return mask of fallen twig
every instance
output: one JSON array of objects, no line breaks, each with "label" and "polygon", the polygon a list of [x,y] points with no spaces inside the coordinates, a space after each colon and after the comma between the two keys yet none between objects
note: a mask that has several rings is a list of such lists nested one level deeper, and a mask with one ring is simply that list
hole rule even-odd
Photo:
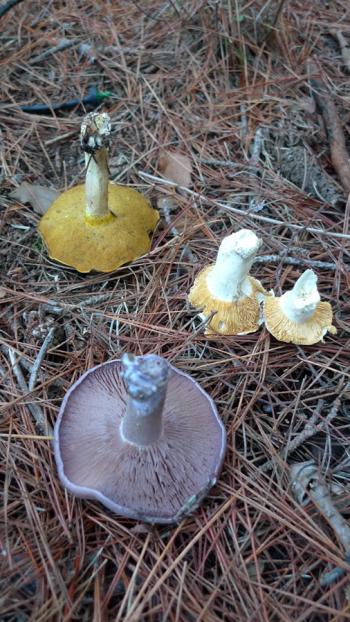
[{"label": "fallen twig", "polygon": [[[162,197],[158,199],[157,204],[159,209],[163,214],[166,222],[170,228],[172,235],[176,237],[181,235],[177,228],[172,224],[171,209],[176,207],[174,200],[170,197]],[[195,263],[196,259],[194,255],[187,244],[183,248],[181,255],[181,258],[186,257],[190,263]]]},{"label": "fallen twig", "polygon": [[337,416],[341,401],[341,397],[347,389],[346,386],[335,400],[327,416],[323,419],[319,420],[321,410],[323,406],[323,400],[319,400],[315,412],[306,423],[303,430],[290,441],[286,447],[282,450],[273,458],[264,463],[259,469],[262,473],[268,471],[274,468],[278,457],[284,460],[294,451],[307,440],[317,433],[324,431],[332,420]]},{"label": "fallen twig", "polygon": [[[31,403],[27,403],[27,406],[34,420],[37,427],[40,432],[52,434],[52,430],[51,427],[45,418],[41,409],[37,404]],[[21,370],[19,362],[17,360],[15,351],[8,347],[8,354],[12,367],[13,371],[15,375],[19,386],[21,390],[24,395],[30,392]]]},{"label": "fallen twig", "polygon": [[[300,225],[267,217],[259,214],[238,209],[214,199],[209,198],[188,188],[179,186],[177,187],[190,195],[204,202],[221,208],[238,215],[242,218],[246,218],[281,226],[291,229],[342,239],[350,240],[350,234],[334,232],[317,228],[309,227],[305,225]],[[156,176],[147,173],[143,171],[139,171],[138,174],[142,178],[166,185],[170,185],[174,187],[174,183]]]},{"label": "fallen twig", "polygon": [[283,263],[291,265],[304,265],[310,267],[321,269],[330,270],[336,270],[337,266],[335,263],[321,261],[304,258],[296,258],[279,255],[273,255],[257,256],[254,261],[257,263]]},{"label": "fallen twig", "polygon": [[29,66],[41,62],[51,55],[53,55],[59,52],[70,48],[76,46],[80,44],[80,40],[76,39],[70,39],[62,38],[58,44],[52,47],[38,55],[34,57],[29,60]]},{"label": "fallen twig", "polygon": [[[332,499],[328,486],[324,480],[316,464],[311,461],[299,463],[292,465],[290,472],[293,493],[297,501],[303,505],[308,502],[308,496],[331,526],[340,542],[344,548],[346,562],[350,557],[350,528],[347,522],[336,507]],[[342,568],[338,568],[327,573],[321,579],[321,585],[328,585],[333,581],[341,577],[347,571]]]},{"label": "fallen twig", "polygon": [[350,72],[350,48],[347,42],[347,41],[340,30],[332,29],[330,29],[330,33],[333,37],[337,39],[341,52],[343,63],[346,69]]},{"label": "fallen twig", "polygon": [[308,66],[310,78],[309,79],[310,86],[317,105],[322,115],[329,143],[332,162],[335,170],[340,180],[344,190],[348,194],[350,191],[350,174],[349,155],[347,151],[344,135],[336,107],[331,97],[327,91],[323,80],[319,77],[314,76],[320,73],[316,63],[310,60]]},{"label": "fallen twig", "polygon": [[32,391],[34,389],[37,379],[38,372],[47,350],[51,344],[53,340],[55,332],[55,327],[52,327],[45,338],[36,358],[36,359],[33,365],[28,384],[29,391]]},{"label": "fallen twig", "polygon": [[[249,175],[253,179],[258,177],[258,168],[259,162],[264,136],[262,128],[258,128],[255,134],[251,152],[250,163],[252,170]],[[262,210],[265,206],[265,202],[262,198],[258,196],[253,193],[249,201],[249,210],[253,212],[258,212]]]},{"label": "fallen twig", "polygon": [[110,293],[106,293],[92,296],[82,301],[75,303],[64,303],[51,299],[47,300],[47,302],[43,305],[43,309],[49,312],[57,315],[68,309],[73,310],[77,308],[83,308],[90,305],[94,305],[105,301],[109,299],[111,295]]}]

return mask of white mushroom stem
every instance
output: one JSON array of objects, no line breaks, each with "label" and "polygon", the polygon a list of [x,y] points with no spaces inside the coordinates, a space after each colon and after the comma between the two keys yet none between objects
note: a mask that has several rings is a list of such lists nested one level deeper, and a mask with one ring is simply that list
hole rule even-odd
[{"label": "white mushroom stem", "polygon": [[255,256],[263,242],[253,231],[246,229],[242,229],[235,233],[225,237],[221,243],[214,268],[209,273],[207,279],[207,285],[209,290],[213,296],[221,300],[230,302],[251,294],[252,288],[249,280],[247,277]]},{"label": "white mushroom stem", "polygon": [[308,269],[299,277],[292,290],[289,291],[282,295],[280,299],[280,306],[285,316],[290,320],[297,323],[302,323],[308,321],[313,315],[320,300],[320,295],[317,288],[317,276],[312,270]]},{"label": "white mushroom stem", "polygon": [[110,123],[110,116],[106,113],[91,113],[85,117],[81,127],[81,145],[85,152],[86,174],[85,187],[87,204],[86,207],[86,217],[91,220],[97,220],[102,219],[109,215],[108,204],[108,190],[109,180],[108,157],[108,145],[111,128]]},{"label": "white mushroom stem", "polygon": [[123,377],[127,388],[128,398],[125,414],[122,421],[120,433],[124,441],[140,447],[149,445],[157,441],[162,433],[162,415],[166,394],[169,368],[165,360],[155,355],[149,355],[137,357],[127,354],[122,357],[123,371]]}]

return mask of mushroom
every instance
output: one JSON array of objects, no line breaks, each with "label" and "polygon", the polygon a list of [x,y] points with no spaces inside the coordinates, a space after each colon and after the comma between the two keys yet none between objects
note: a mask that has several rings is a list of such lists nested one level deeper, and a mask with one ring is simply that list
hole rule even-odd
[{"label": "mushroom", "polygon": [[260,303],[266,293],[260,282],[248,274],[257,252],[263,241],[252,231],[247,229],[242,229],[224,238],[219,247],[216,263],[205,268],[199,273],[189,294],[189,301],[197,309],[202,308],[202,317],[209,319],[205,332],[208,336],[217,333],[225,335],[232,334],[247,334],[256,331],[261,323],[260,312]]},{"label": "mushroom", "polygon": [[317,288],[317,276],[312,270],[307,269],[296,282],[292,290],[288,291],[280,297],[269,296],[264,299],[264,316],[267,329],[279,341],[301,345],[312,345],[323,339],[326,333],[336,334],[337,330],[332,324],[332,309],[329,302],[320,302],[320,295]]},{"label": "mushroom", "polygon": [[108,155],[108,147],[111,129],[110,118],[107,113],[93,113],[86,115],[81,127],[81,146],[85,152],[86,172],[85,184],[76,186],[66,191],[55,200],[39,223],[39,231],[45,241],[50,257],[83,273],[92,271],[109,272],[149,251],[151,243],[151,237],[159,218],[158,212],[152,208],[148,200],[136,190],[109,182]]},{"label": "mushroom", "polygon": [[54,430],[54,447],[59,476],[64,486],[78,497],[95,499],[120,515],[153,523],[171,523],[194,511],[216,481],[223,463],[226,441],[224,428],[219,418],[213,401],[193,379],[156,355],[134,356],[125,353],[121,359],[102,364],[86,372],[69,390],[63,401]]}]

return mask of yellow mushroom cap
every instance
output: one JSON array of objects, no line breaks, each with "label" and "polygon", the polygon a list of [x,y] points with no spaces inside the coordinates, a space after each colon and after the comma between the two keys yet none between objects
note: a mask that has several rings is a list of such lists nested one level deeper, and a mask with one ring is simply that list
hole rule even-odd
[{"label": "yellow mushroom cap", "polygon": [[322,340],[326,333],[336,334],[337,330],[332,324],[332,309],[330,303],[326,302],[318,302],[314,311],[311,317],[305,321],[301,322],[297,322],[290,319],[284,313],[280,303],[281,297],[268,296],[264,300],[264,317],[266,326],[268,330],[277,340],[288,343],[292,343],[296,345],[312,345]]},{"label": "yellow mushroom cap", "polygon": [[93,270],[101,272],[110,272],[124,264],[135,259],[148,252],[151,246],[151,237],[159,219],[159,212],[152,208],[148,200],[140,193],[133,189],[109,183],[108,188],[108,208],[110,213],[104,218],[94,219],[86,216],[86,202],[85,185],[78,185],[65,192],[55,200],[39,223],[39,230],[44,240],[51,258],[63,264],[73,267],[81,273],[87,273]]},{"label": "yellow mushroom cap", "polygon": [[214,312],[215,314],[210,320],[206,327],[205,334],[207,335],[220,334],[225,335],[248,334],[257,331],[261,323],[260,314],[260,306],[259,302],[266,293],[263,287],[259,281],[250,276],[246,277],[251,289],[250,293],[236,300],[230,301],[222,300],[216,297],[210,292],[206,279],[215,266],[212,265],[202,270],[197,277],[189,293],[189,301],[196,309],[202,309],[203,316],[208,317]]}]

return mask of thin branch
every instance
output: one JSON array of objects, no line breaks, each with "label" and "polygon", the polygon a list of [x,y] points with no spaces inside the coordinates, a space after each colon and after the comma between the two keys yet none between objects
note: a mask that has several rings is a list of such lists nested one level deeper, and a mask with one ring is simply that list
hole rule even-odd
[{"label": "thin branch", "polygon": [[[52,430],[51,427],[44,416],[42,411],[40,407],[36,404],[32,403],[26,403],[27,406],[32,416],[39,431],[47,434],[52,434]],[[22,392],[24,397],[29,393],[28,387],[21,370],[19,362],[17,360],[15,351],[12,348],[8,347],[8,354],[12,367],[13,371],[15,375],[19,386]]]},{"label": "thin branch", "polygon": [[32,391],[34,389],[37,379],[38,372],[46,353],[52,342],[54,337],[55,331],[55,327],[52,327],[45,338],[36,358],[36,359],[33,365],[28,384],[29,391]]},{"label": "thin branch", "polygon": [[338,266],[334,263],[308,259],[306,258],[296,258],[279,255],[273,255],[257,256],[255,259],[255,263],[280,263],[299,266],[300,265],[321,269],[330,270],[336,270]]},{"label": "thin branch", "polygon": [[172,182],[142,171],[137,172],[141,178],[149,180],[174,187],[174,186],[192,196],[208,204],[216,206],[238,215],[242,218],[246,218],[281,226],[295,230],[322,235],[335,238],[350,240],[350,234],[334,232],[317,228],[309,227],[305,225],[300,225],[279,220],[235,208],[219,201],[207,197],[188,188],[182,186],[178,186]]},{"label": "thin branch", "polygon": [[328,415],[323,419],[319,421],[320,414],[323,404],[323,400],[319,400],[315,412],[306,423],[303,430],[279,452],[272,458],[259,467],[259,472],[266,472],[272,469],[276,466],[277,459],[279,458],[285,461],[287,457],[301,445],[310,438],[321,431],[324,431],[332,420],[337,416],[341,401],[341,396],[345,391],[347,389],[343,389],[341,394],[336,398]]}]

